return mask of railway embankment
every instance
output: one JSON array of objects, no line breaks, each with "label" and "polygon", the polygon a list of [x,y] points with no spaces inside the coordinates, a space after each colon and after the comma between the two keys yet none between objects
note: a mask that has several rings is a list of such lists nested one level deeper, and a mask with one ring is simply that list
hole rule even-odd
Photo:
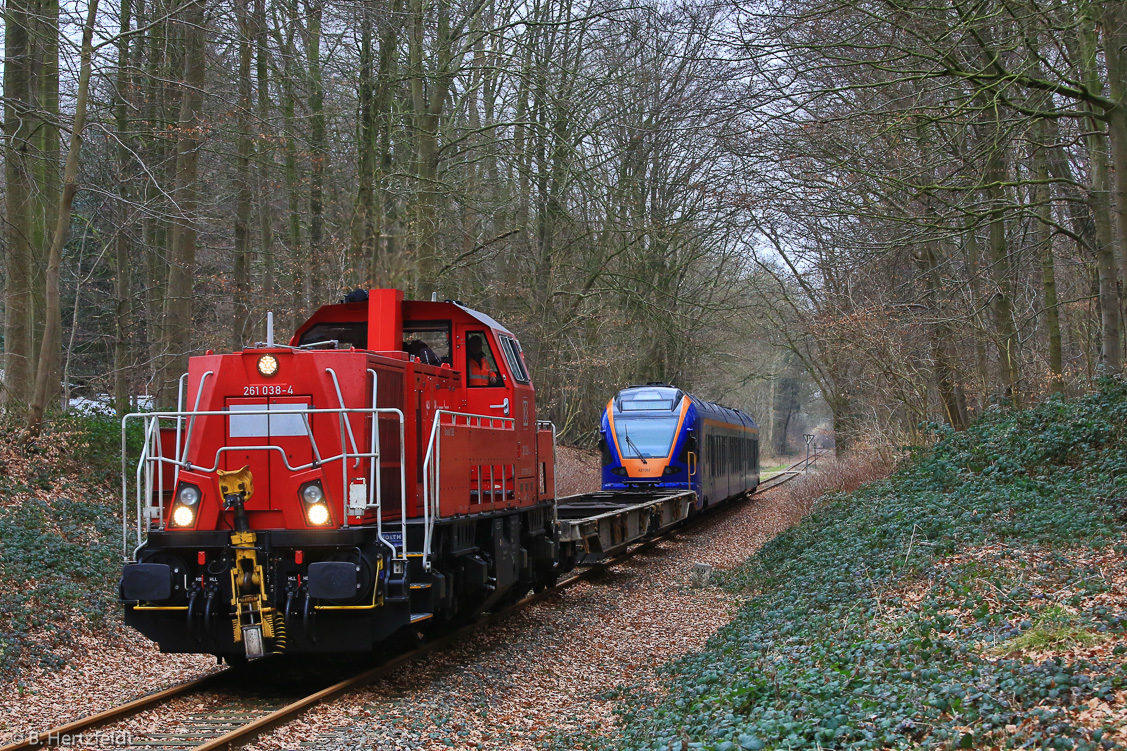
[{"label": "railway embankment", "polygon": [[1007,748],[1097,749],[1123,747],[1127,739],[1127,637],[1127,383],[1118,380],[1075,402],[1052,400],[1023,411],[992,411],[964,433],[937,430],[938,442],[912,454],[889,479],[825,499],[807,520],[776,537],[742,565],[720,574],[721,586],[744,600],[735,618],[701,648],[665,666],[659,685],[647,691],[622,689],[619,731],[582,745],[620,749]]},{"label": "railway embankment", "polygon": [[53,726],[214,669],[214,660],[202,655],[161,655],[154,646],[124,627],[115,594],[122,548],[120,480],[120,424],[111,417],[71,415],[45,425],[39,437],[30,441],[10,417],[0,430],[0,745],[31,731]]}]

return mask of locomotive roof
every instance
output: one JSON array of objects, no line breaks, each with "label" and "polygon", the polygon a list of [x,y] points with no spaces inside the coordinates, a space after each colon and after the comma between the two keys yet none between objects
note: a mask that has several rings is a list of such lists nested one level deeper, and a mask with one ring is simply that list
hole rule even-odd
[{"label": "locomotive roof", "polygon": [[304,333],[317,324],[323,323],[375,325],[375,329],[369,329],[369,345],[376,341],[376,351],[398,350],[404,322],[449,319],[462,323],[468,318],[500,333],[515,337],[510,330],[488,315],[468,307],[459,301],[404,300],[401,292],[394,290],[370,290],[369,298],[321,306],[299,327],[291,340],[291,344],[296,344]]},{"label": "locomotive roof", "polygon": [[514,336],[507,328],[488,315],[479,311],[474,310],[466,306],[460,302],[455,301],[450,303],[464,311],[472,317],[493,328],[503,333]]}]

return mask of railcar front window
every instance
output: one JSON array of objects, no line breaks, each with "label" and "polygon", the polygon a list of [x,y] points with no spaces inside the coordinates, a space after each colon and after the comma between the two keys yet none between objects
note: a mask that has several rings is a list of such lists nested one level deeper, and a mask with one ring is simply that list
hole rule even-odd
[{"label": "railcar front window", "polygon": [[615,430],[618,440],[618,446],[622,456],[627,459],[658,458],[669,456],[678,423],[678,418],[637,418],[625,419],[621,417],[615,420]]}]

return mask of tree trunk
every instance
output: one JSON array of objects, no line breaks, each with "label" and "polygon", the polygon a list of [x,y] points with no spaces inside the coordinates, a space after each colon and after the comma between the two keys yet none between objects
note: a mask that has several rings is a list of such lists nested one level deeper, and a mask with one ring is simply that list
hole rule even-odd
[{"label": "tree trunk", "polygon": [[[5,18],[4,111],[6,200],[5,305],[5,364],[3,404],[10,409],[29,405],[33,398],[37,363],[44,336],[46,293],[45,268],[57,219],[59,195],[59,90],[58,29],[59,7],[57,0],[18,0],[8,3]],[[61,340],[61,330],[54,332],[56,347]],[[58,357],[52,361],[57,377]]]},{"label": "tree trunk", "polygon": [[307,310],[310,303],[310,295],[304,284],[308,277],[304,268],[305,250],[303,246],[301,199],[296,138],[296,115],[295,104],[297,93],[293,88],[294,72],[290,64],[293,54],[292,46],[287,52],[287,74],[280,76],[285,95],[283,99],[283,126],[285,133],[285,174],[288,202],[288,239],[291,258],[295,260],[292,286],[293,294],[290,307],[291,317],[291,329],[295,329],[300,321],[300,315]]},{"label": "tree trunk", "polygon": [[[263,265],[262,296],[269,309],[273,309],[276,299],[276,275],[271,204],[270,180],[273,148],[268,137],[259,137],[257,181],[259,229],[259,250]],[[266,129],[270,120],[271,108],[269,85],[269,55],[265,0],[254,0],[254,32],[256,48],[257,106],[259,128]]]},{"label": "tree trunk", "polygon": [[987,194],[990,208],[989,229],[989,246],[993,287],[992,306],[999,345],[999,369],[1006,396],[1014,406],[1021,406],[1019,340],[1013,317],[1013,281],[1011,263],[1006,234],[1006,198],[1003,184],[1005,177],[1003,162],[1004,154],[1000,146],[994,145],[990,154],[987,175]]},{"label": "tree trunk", "polygon": [[[1086,103],[1085,107],[1091,113],[1085,120],[1085,142],[1088,152],[1091,182],[1089,200],[1096,231],[1097,242],[1095,252],[1098,275],[1101,341],[1100,371],[1104,374],[1118,373],[1122,367],[1122,344],[1120,334],[1120,309],[1118,301],[1116,257],[1116,248],[1122,247],[1125,237],[1116,242],[1111,216],[1110,185],[1105,124],[1092,110],[1092,105]],[[1080,27],[1080,65],[1083,81],[1095,92],[1103,89],[1099,78],[1095,30],[1085,24]]]},{"label": "tree trunk", "polygon": [[[1124,2],[1118,1],[1103,3],[1104,13],[1100,27],[1103,35],[1109,94],[1117,102],[1106,113],[1108,140],[1110,149],[1112,202],[1114,226],[1119,252],[1120,285],[1127,284],[1127,58],[1127,9]],[[1127,319],[1127,296],[1121,288],[1120,304]]]},{"label": "tree trunk", "polygon": [[78,87],[75,105],[75,113],[64,174],[61,201],[46,266],[45,321],[36,374],[35,389],[28,420],[28,429],[34,433],[38,430],[49,398],[58,391],[58,372],[61,350],[61,306],[59,286],[59,270],[63,247],[67,239],[73,201],[77,189],[76,185],[83,133],[85,126],[93,50],[92,40],[97,12],[98,0],[90,0],[87,18],[83,28]]},{"label": "tree trunk", "polygon": [[130,346],[131,285],[129,215],[130,194],[127,178],[128,168],[131,158],[128,142],[128,97],[131,84],[130,65],[130,40],[128,34],[131,27],[131,0],[120,0],[115,119],[117,150],[118,227],[115,242],[114,270],[115,312],[113,393],[115,410],[119,419],[129,410],[130,392],[129,352]]},{"label": "tree trunk", "polygon": [[238,94],[240,99],[236,110],[237,136],[237,151],[235,180],[234,252],[232,275],[234,284],[231,346],[233,350],[238,350],[248,343],[248,324],[251,295],[251,236],[250,229],[253,207],[253,197],[251,185],[251,158],[254,151],[251,136],[252,83],[251,78],[252,48],[252,27],[250,0],[237,0],[235,7],[239,43]]},{"label": "tree trunk", "polygon": [[[39,9],[36,20],[34,37],[39,50],[34,86],[42,119],[34,135],[41,158],[32,164],[37,176],[39,205],[32,223],[32,241],[35,253],[32,263],[37,282],[33,286],[33,297],[36,310],[33,333],[33,361],[41,361],[39,348],[46,339],[43,326],[47,326],[48,284],[46,268],[56,226],[62,189],[59,172],[60,165],[59,50],[59,0],[39,0]],[[60,357],[56,355],[48,361],[54,370],[48,377],[53,380],[59,379]],[[51,334],[57,345],[61,345],[61,319],[55,318],[55,324],[59,329]]]},{"label": "tree trunk", "polygon": [[323,108],[324,96],[320,53],[323,6],[323,0],[306,0],[306,10],[309,21],[308,56],[310,127],[311,172],[309,203],[309,250],[304,264],[303,295],[311,306],[317,285],[319,260],[323,252],[324,169],[327,156],[326,123]]},{"label": "tree trunk", "polygon": [[174,184],[174,197],[180,212],[173,228],[164,311],[165,361],[158,387],[157,400],[159,406],[165,407],[173,405],[180,375],[186,371],[193,331],[193,293],[197,235],[196,226],[199,190],[197,178],[199,150],[202,144],[203,88],[205,81],[205,0],[188,0],[180,14],[184,36],[184,82],[178,128]]},{"label": "tree trunk", "polygon": [[990,390],[991,381],[986,348],[986,328],[982,313],[987,301],[983,291],[981,257],[981,250],[977,234],[977,229],[973,224],[965,230],[965,245],[967,256],[968,274],[970,282],[970,295],[973,308],[975,363],[977,387],[976,400],[979,411],[985,406]]},{"label": "tree trunk", "polygon": [[[374,107],[376,111],[378,165],[374,182],[375,189],[378,193],[371,220],[371,230],[373,237],[368,264],[374,286],[392,286],[403,285],[403,281],[396,277],[398,253],[392,230],[396,215],[396,199],[385,183],[393,168],[392,133],[396,120],[393,110],[393,93],[398,81],[398,42],[397,25],[389,19],[380,38],[379,68],[377,73]],[[396,12],[402,13],[402,4],[397,0],[392,5]]]},{"label": "tree trunk", "polygon": [[[356,127],[357,149],[357,188],[350,231],[351,237],[350,252],[353,268],[369,280],[373,280],[375,276],[374,232],[376,159],[377,120],[375,94],[375,55],[373,25],[370,7],[360,7],[360,49],[357,94],[357,120]],[[368,266],[366,275],[363,269]]]},{"label": "tree trunk", "polygon": [[152,381],[146,388],[149,395],[155,397],[160,390],[159,384],[164,375],[167,340],[163,310],[165,299],[169,252],[169,215],[160,210],[167,205],[164,191],[171,182],[174,171],[175,147],[172,138],[164,137],[167,132],[174,132],[176,112],[174,81],[183,71],[177,72],[176,61],[179,57],[165,54],[180,49],[177,27],[173,22],[171,0],[137,0],[138,27],[151,26],[138,53],[145,63],[144,86],[141,96],[141,120],[149,127],[142,145],[143,160],[149,167],[143,178],[143,192],[144,204],[155,208],[142,214],[141,245],[144,250],[144,272],[141,276],[144,300],[148,354],[152,367]]},{"label": "tree trunk", "polygon": [[927,299],[934,322],[929,326],[931,339],[935,381],[945,420],[955,430],[964,430],[968,423],[966,402],[956,364],[957,360],[954,348],[954,333],[944,309],[939,254],[934,242],[926,242],[920,257]]},{"label": "tree trunk", "polygon": [[1042,277],[1042,290],[1045,314],[1045,323],[1049,346],[1050,389],[1055,393],[1063,392],[1063,364],[1061,330],[1057,296],[1052,225],[1052,193],[1049,177],[1047,150],[1046,128],[1042,126],[1041,130],[1043,143],[1034,152],[1036,186],[1034,190],[1034,200],[1039,221],[1037,234],[1040,254]]},{"label": "tree trunk", "polygon": [[30,15],[34,10],[34,3],[27,0],[8,0],[5,29],[4,98],[6,243],[5,254],[5,323],[4,338],[5,360],[3,404],[9,409],[26,406],[31,400],[33,386],[31,361],[32,353],[31,335],[34,312],[32,297],[33,278],[32,259],[35,251],[30,242],[32,216],[34,212],[34,197],[37,189],[28,162],[35,158],[30,140],[38,120],[30,90],[33,49],[30,38]]}]

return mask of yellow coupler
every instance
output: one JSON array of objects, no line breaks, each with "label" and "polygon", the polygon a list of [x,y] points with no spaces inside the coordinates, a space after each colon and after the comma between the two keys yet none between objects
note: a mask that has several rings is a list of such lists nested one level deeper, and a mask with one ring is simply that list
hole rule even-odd
[{"label": "yellow coupler", "polygon": [[231,568],[232,597],[231,604],[235,610],[235,616],[232,622],[234,643],[243,643],[247,657],[259,657],[265,653],[263,639],[275,639],[273,608],[266,607],[263,583],[265,578],[262,566],[257,560],[256,535],[253,531],[236,532],[231,532],[231,544],[235,554],[234,562]]}]

